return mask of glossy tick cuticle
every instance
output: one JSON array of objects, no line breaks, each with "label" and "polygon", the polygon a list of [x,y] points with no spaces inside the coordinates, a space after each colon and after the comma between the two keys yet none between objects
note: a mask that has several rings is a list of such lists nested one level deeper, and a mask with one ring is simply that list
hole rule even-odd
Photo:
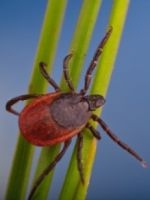
[{"label": "glossy tick cuticle", "polygon": [[[97,94],[91,95],[86,95],[87,92],[90,86],[93,70],[95,69],[96,65],[105,45],[109,38],[112,32],[112,27],[110,27],[106,33],[104,37],[98,46],[96,50],[92,60],[87,70],[85,77],[84,86],[79,93],[76,92],[69,76],[68,69],[68,63],[72,56],[72,54],[67,55],[64,59],[63,64],[63,69],[64,77],[69,88],[71,92],[63,93],[60,88],[57,84],[48,74],[46,70],[46,64],[42,62],[40,64],[40,70],[42,75],[49,83],[55,90],[55,92],[42,95],[40,94],[29,94],[21,95],[12,99],[7,102],[6,106],[6,110],[14,114],[19,116],[19,126],[22,134],[25,139],[29,142],[34,145],[41,146],[48,146],[64,142],[62,149],[51,163],[47,167],[38,178],[35,182],[27,200],[31,200],[36,191],[38,187],[44,179],[47,174],[55,167],[58,161],[62,158],[68,147],[70,143],[73,136],[77,135],[77,165],[81,180],[84,184],[84,178],[81,149],[82,151],[83,137],[82,132],[83,128],[88,128],[96,139],[101,139],[99,132],[88,122],[90,118],[91,119],[99,124],[109,137],[120,146],[127,151],[132,155],[138,160],[139,160],[143,167],[147,166],[146,162],[132,149],[128,145],[124,143],[112,132],[104,121],[100,118],[91,112],[102,106],[106,102],[103,96]],[[19,101],[27,100],[28,99],[33,99],[33,101],[26,106],[20,113],[19,113],[11,107]]]}]

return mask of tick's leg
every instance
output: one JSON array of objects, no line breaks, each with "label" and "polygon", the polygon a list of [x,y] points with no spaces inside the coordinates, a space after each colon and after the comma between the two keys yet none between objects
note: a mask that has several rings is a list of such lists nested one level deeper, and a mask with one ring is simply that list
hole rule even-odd
[{"label": "tick's leg", "polygon": [[100,118],[97,116],[93,114],[92,117],[93,120],[97,121],[100,125],[110,138],[120,146],[127,151],[132,155],[138,160],[140,161],[142,166],[145,167],[147,167],[147,165],[144,159],[138,155],[135,151],[126,144],[119,139],[109,128],[107,124]]},{"label": "tick's leg", "polygon": [[39,64],[41,72],[43,76],[50,84],[55,90],[56,91],[60,91],[60,89],[56,82],[50,77],[45,68],[46,68],[46,64],[42,62],[39,63],[41,64]]},{"label": "tick's leg", "polygon": [[84,185],[84,177],[83,172],[82,157],[82,153],[83,141],[83,137],[81,133],[79,133],[77,139],[77,165],[81,180]]},{"label": "tick's leg", "polygon": [[36,190],[44,179],[45,177],[46,176],[52,171],[58,162],[62,158],[66,151],[68,147],[71,142],[71,140],[69,140],[65,142],[63,147],[62,149],[55,158],[42,173],[38,178],[34,184],[28,198],[28,200],[31,200],[36,191]]},{"label": "tick's leg", "polygon": [[99,131],[96,130],[91,124],[87,123],[86,127],[88,128],[96,139],[100,140],[101,138]]},{"label": "tick's leg", "polygon": [[35,94],[24,94],[26,95],[21,95],[17,97],[10,99],[6,104],[6,110],[16,115],[19,115],[19,113],[12,108],[13,105],[19,101],[23,101],[28,99],[35,98],[39,97],[41,95]]},{"label": "tick's leg", "polygon": [[87,91],[90,85],[91,80],[92,76],[92,73],[96,66],[99,58],[103,51],[103,49],[112,32],[112,27],[109,27],[109,28],[104,37],[100,43],[97,48],[90,64],[88,68],[85,76],[85,80],[84,87],[81,91],[82,92],[80,93],[84,95]]},{"label": "tick's leg", "polygon": [[[79,133],[77,139],[77,163],[78,169],[82,183],[84,184],[84,176],[83,172],[82,157],[82,153],[83,141],[83,137],[82,133]],[[101,138],[99,132],[93,127],[88,123],[87,123],[86,127],[91,131],[95,138],[96,137],[98,139],[100,139]]]},{"label": "tick's leg", "polygon": [[68,86],[73,93],[74,91],[74,87],[69,76],[68,68],[68,64],[70,59],[72,56],[72,54],[67,55],[64,59],[63,63],[63,67],[64,77],[68,85]]}]

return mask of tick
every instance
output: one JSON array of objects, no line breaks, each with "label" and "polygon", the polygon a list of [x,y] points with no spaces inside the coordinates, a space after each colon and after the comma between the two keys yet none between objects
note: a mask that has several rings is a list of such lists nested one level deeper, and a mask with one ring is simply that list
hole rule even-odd
[{"label": "tick", "polygon": [[[60,88],[52,78],[48,74],[46,70],[46,64],[42,62],[39,65],[42,76],[44,77],[55,90],[55,92],[46,94],[27,94],[16,97],[8,101],[6,105],[6,110],[14,114],[19,116],[19,126],[22,134],[25,139],[30,143],[34,145],[41,146],[49,146],[60,143],[64,143],[62,149],[55,158],[43,172],[35,182],[31,191],[28,199],[31,199],[37,188],[43,180],[46,175],[55,167],[57,163],[62,157],[66,151],[70,143],[73,136],[77,136],[77,166],[81,179],[82,183],[84,183],[84,177],[82,164],[81,159],[82,155],[81,153],[83,141],[83,137],[82,130],[85,128],[89,129],[93,135],[97,140],[101,139],[100,133],[90,124],[89,119],[91,119],[99,124],[109,137],[121,147],[141,162],[142,166],[146,167],[146,162],[132,149],[128,145],[124,143],[111,131],[106,123],[100,118],[93,113],[93,111],[100,107],[104,105],[105,101],[104,97],[98,94],[86,95],[91,83],[92,73],[95,68],[99,58],[102,53],[104,47],[110,36],[112,32],[112,27],[110,27],[106,33],[104,37],[100,43],[97,48],[90,64],[87,70],[85,77],[83,89],[81,89],[79,93],[75,91],[74,87],[69,76],[68,69],[68,63],[72,56],[72,54],[67,55],[64,59],[63,64],[63,69],[64,77],[68,86],[70,91],[66,93],[62,92]],[[12,106],[19,101],[27,100],[28,99],[33,99],[33,101],[26,106],[20,113],[13,109]]]}]

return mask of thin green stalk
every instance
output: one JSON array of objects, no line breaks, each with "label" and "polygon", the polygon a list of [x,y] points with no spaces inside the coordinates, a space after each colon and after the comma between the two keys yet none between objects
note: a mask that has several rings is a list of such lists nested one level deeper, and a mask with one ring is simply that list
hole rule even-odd
[{"label": "thin green stalk", "polygon": [[[39,61],[43,61],[48,64],[48,68],[52,67],[53,61],[54,63],[54,58],[58,41],[60,31],[62,23],[65,8],[66,2],[66,0],[54,1],[56,0],[48,0],[46,12],[39,43],[37,52],[35,58],[32,75],[29,88],[29,92],[32,93],[42,93],[45,91],[46,87],[46,81],[44,81],[39,72]],[[18,144],[17,142],[16,150],[13,161],[10,175],[7,189],[6,194],[6,198],[7,200],[14,199],[16,200],[25,199],[26,192],[28,184],[29,178],[29,177],[34,150],[33,146],[28,143],[23,139],[21,135],[20,135],[18,139]]]},{"label": "thin green stalk", "polygon": [[[100,61],[97,67],[96,73],[91,91],[91,93],[106,95],[108,88],[115,61],[123,29],[126,17],[129,4],[129,0],[123,1],[114,0],[113,3],[112,10],[110,15],[109,26],[110,24],[113,28],[113,32],[105,48]],[[97,141],[92,137],[90,136],[88,131],[84,131],[84,144],[82,152],[84,171],[85,184],[84,185],[81,183],[79,175],[77,170],[76,155],[76,148],[75,148],[67,173],[66,177],[60,196],[60,200],[64,200],[67,198],[73,200],[84,200],[86,197],[93,165],[95,156],[96,150]],[[99,115],[101,110],[97,110],[95,113]],[[94,127],[96,127],[95,123],[91,122]]]},{"label": "thin green stalk", "polygon": [[[90,41],[91,36],[93,31],[96,20],[101,3],[101,0],[95,0],[91,1],[87,0],[84,0],[81,9],[79,17],[77,23],[75,31],[73,37],[69,53],[72,52],[73,56],[71,60],[69,68],[70,76],[73,82],[75,88],[76,88],[79,80],[84,60],[85,59],[83,59],[87,51]],[[39,160],[35,178],[34,177],[34,181],[51,162],[54,158],[58,152],[59,148],[60,150],[60,145],[55,145],[55,146],[47,148],[43,148]],[[53,173],[48,174],[45,178],[41,184],[38,188],[33,198],[34,199],[38,200],[42,199],[46,199],[49,190],[52,182],[52,177]],[[63,77],[60,85],[63,91],[67,91],[68,89],[65,83]]]}]

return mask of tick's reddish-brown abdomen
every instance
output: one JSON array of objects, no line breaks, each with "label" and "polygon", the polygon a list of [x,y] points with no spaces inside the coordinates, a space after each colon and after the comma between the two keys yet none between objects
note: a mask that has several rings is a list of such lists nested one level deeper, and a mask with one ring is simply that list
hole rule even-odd
[{"label": "tick's reddish-brown abdomen", "polygon": [[60,92],[56,92],[54,93],[50,93],[37,98],[24,108],[20,114],[19,119],[19,126],[23,136],[31,143],[38,146],[45,146],[52,145],[58,143],[63,142],[72,137],[81,131],[85,124],[79,127],[75,128],[66,128],[57,124],[57,122],[53,119],[51,114],[50,111],[50,107],[53,102],[58,98],[59,98],[61,94]]}]

